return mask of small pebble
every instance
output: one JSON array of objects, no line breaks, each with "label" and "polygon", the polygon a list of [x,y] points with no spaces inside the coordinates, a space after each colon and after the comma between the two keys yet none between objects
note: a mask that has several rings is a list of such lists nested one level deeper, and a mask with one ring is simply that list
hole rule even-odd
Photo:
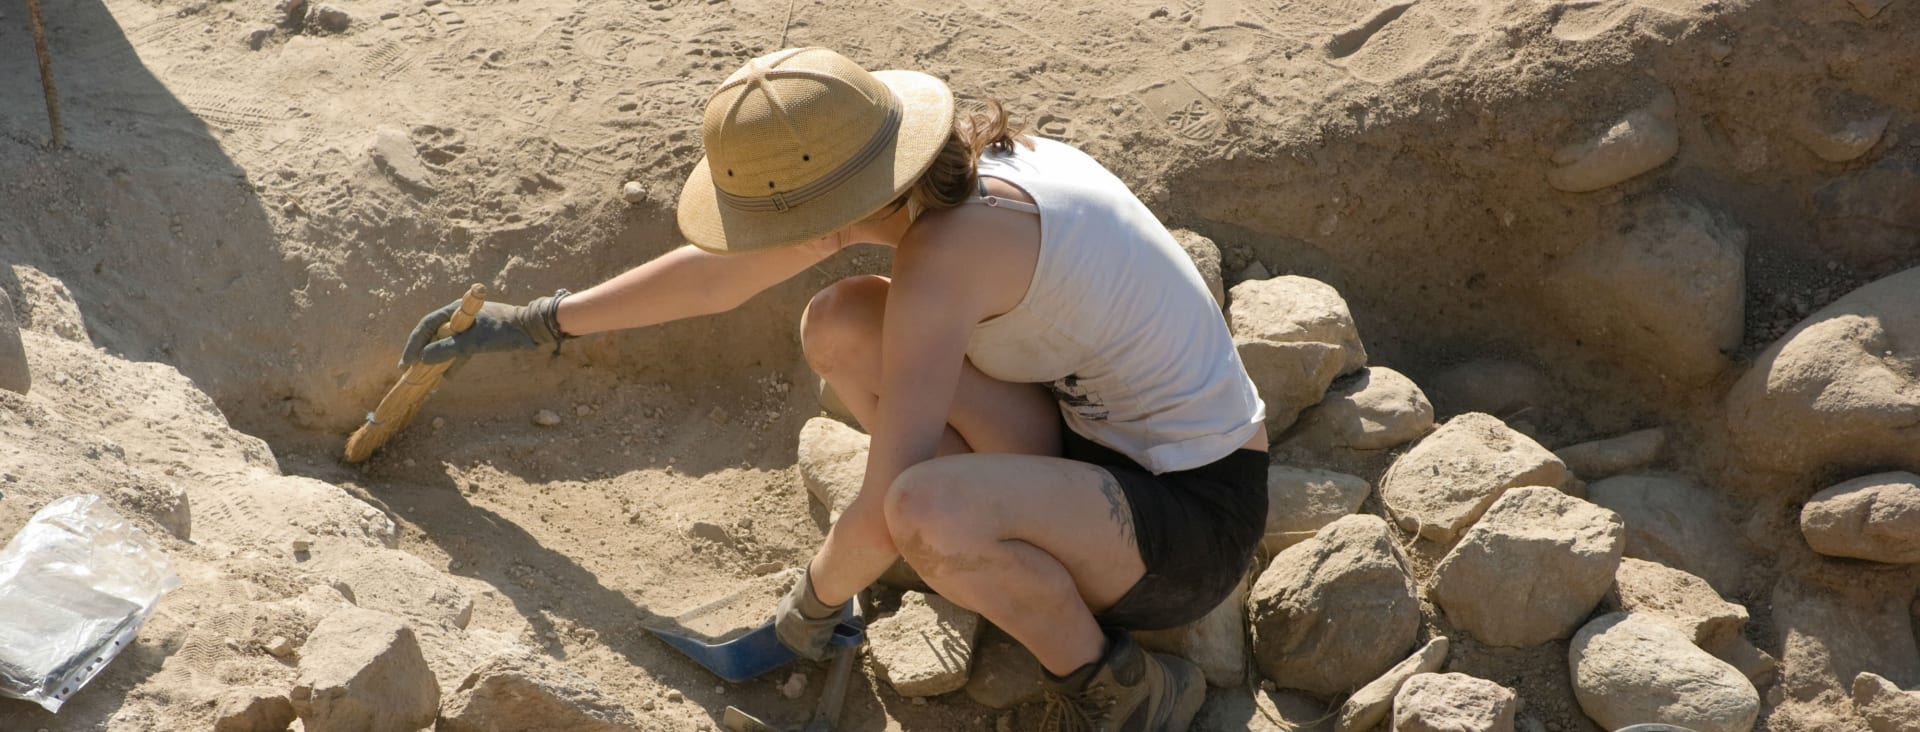
[{"label": "small pebble", "polygon": [[718,695],[725,694],[726,690],[725,685],[715,685],[713,689],[714,693]]},{"label": "small pebble", "polygon": [[753,567],[750,571],[756,576],[765,576],[782,570],[784,566],[781,562],[764,562]]},{"label": "small pebble", "polygon": [[666,698],[669,702],[678,703],[684,700],[684,694],[680,691],[676,689],[670,689],[665,693]]},{"label": "small pebble", "polygon": [[444,428],[447,423],[444,417],[434,417],[431,423],[431,427],[436,431]]},{"label": "small pebble", "polygon": [[558,414],[551,410],[545,409],[541,409],[533,415],[532,420],[536,425],[546,427],[552,427],[560,425],[562,420]]},{"label": "small pebble", "polygon": [[584,404],[576,405],[575,411],[577,416],[584,417],[589,416],[593,411],[591,407]]},{"label": "small pebble", "polygon": [[644,186],[637,181],[627,181],[622,187],[622,199],[631,204],[637,204],[646,201],[648,197],[648,193]]},{"label": "small pebble", "polygon": [[314,541],[312,537],[303,536],[296,538],[291,541],[291,547],[293,552],[298,553],[306,553],[311,551]]},{"label": "small pebble", "polygon": [[275,657],[283,658],[292,653],[293,647],[290,640],[283,636],[273,636],[267,643],[266,650]]},{"label": "small pebble", "polygon": [[787,680],[780,688],[781,695],[788,699],[797,699],[804,693],[807,683],[807,678],[804,673],[796,672],[791,674]]}]

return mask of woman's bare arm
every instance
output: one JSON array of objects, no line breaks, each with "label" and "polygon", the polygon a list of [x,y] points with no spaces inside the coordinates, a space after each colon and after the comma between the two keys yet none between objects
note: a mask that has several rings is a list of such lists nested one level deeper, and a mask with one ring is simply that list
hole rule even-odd
[{"label": "woman's bare arm", "polygon": [[842,238],[830,235],[806,244],[739,254],[717,255],[686,244],[591,288],[563,298],[556,317],[566,334],[577,335],[653,325],[684,318],[730,311],[760,293],[836,253],[842,246]]}]

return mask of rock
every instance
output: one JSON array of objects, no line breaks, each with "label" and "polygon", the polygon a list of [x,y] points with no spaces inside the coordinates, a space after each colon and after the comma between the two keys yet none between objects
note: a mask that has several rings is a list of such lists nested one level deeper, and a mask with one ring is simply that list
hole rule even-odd
[{"label": "rock", "polygon": [[1222,278],[1222,269],[1221,252],[1212,240],[1204,236],[1185,229],[1175,229],[1171,232],[1177,242],[1193,261],[1217,306],[1225,307],[1226,301]]},{"label": "rock", "polygon": [[1510,488],[1522,486],[1559,487],[1569,479],[1565,465],[1548,450],[1485,413],[1467,413],[1451,419],[1396,460],[1381,479],[1381,496],[1402,528],[1436,542],[1450,542]]},{"label": "rock", "polygon": [[1327,525],[1343,517],[1356,513],[1371,491],[1371,487],[1365,480],[1355,476],[1324,470],[1296,468],[1283,465],[1271,465],[1268,470],[1267,481],[1269,503],[1265,533],[1261,544],[1268,552],[1275,553],[1312,537]]},{"label": "rock", "polygon": [[1272,278],[1270,270],[1261,262],[1257,260],[1250,260],[1236,275],[1236,282],[1241,282],[1253,280],[1266,280]]},{"label": "rock", "polygon": [[1888,111],[1869,111],[1841,118],[1803,119],[1792,130],[1793,137],[1816,156],[1828,162],[1847,162],[1860,158],[1880,142],[1892,117]]},{"label": "rock", "polygon": [[250,50],[260,50],[271,37],[274,31],[273,27],[261,27],[250,30],[244,38],[244,42]]},{"label": "rock", "polygon": [[807,676],[800,672],[793,672],[781,686],[779,691],[784,699],[797,699],[804,694],[807,683]]},{"label": "rock", "polygon": [[812,497],[828,509],[830,520],[836,520],[858,495],[864,478],[870,438],[833,418],[815,417],[807,421],[800,432],[797,454],[797,465],[805,488]]},{"label": "rock", "polygon": [[893,614],[873,621],[868,630],[869,657],[879,672],[900,695],[908,697],[934,696],[966,687],[982,620],[978,614],[960,607],[940,596],[907,591],[903,596],[899,610]]},{"label": "rock", "polygon": [[1622,556],[1624,527],[1616,514],[1550,488],[1522,487],[1505,492],[1435,567],[1428,591],[1452,624],[1490,646],[1527,647],[1571,636],[1611,587]]},{"label": "rock", "polygon": [[435,732],[611,732],[636,729],[639,724],[634,714],[587,680],[561,664],[526,650],[518,648],[491,656],[480,663],[449,696],[439,716]]},{"label": "rock", "polygon": [[1586,715],[1607,730],[1643,723],[1665,723],[1701,732],[1751,732],[1759,710],[1759,694],[1750,681],[1736,669],[1696,648],[1684,633],[1655,616],[1613,612],[1586,624],[1575,636],[1568,653],[1575,696]]},{"label": "rock", "polygon": [[1920,475],[1901,471],[1875,474],[1849,480],[1815,494],[1802,509],[1800,523],[1802,532],[1811,547],[1820,554],[1899,564],[1920,562]]},{"label": "rock", "polygon": [[1481,412],[1497,416],[1512,415],[1528,408],[1542,405],[1546,400],[1548,385],[1546,376],[1534,367],[1519,362],[1491,359],[1477,359],[1448,368],[1433,379],[1427,391],[1441,414],[1458,414]]},{"label": "rock", "polygon": [[644,186],[637,181],[628,181],[623,184],[621,194],[622,200],[630,204],[639,204],[645,202],[648,198],[648,192]]},{"label": "rock", "polygon": [[1873,268],[1910,263],[1912,253],[1920,241],[1920,162],[1886,159],[1866,168],[1837,175],[1815,191],[1813,200],[1822,253],[1836,257],[1858,267]]},{"label": "rock", "polygon": [[1547,172],[1547,181],[1553,188],[1570,192],[1588,192],[1608,187],[1655,169],[1674,157],[1678,150],[1679,136],[1675,123],[1676,103],[1671,91],[1662,90],[1648,106],[1628,113],[1597,137],[1560,148],[1551,158],[1557,167]]},{"label": "rock", "polygon": [[1270,279],[1250,279],[1231,288],[1229,319],[1240,357],[1267,406],[1269,434],[1278,435],[1292,425],[1301,410],[1320,402],[1335,377],[1364,368],[1368,357],[1346,304],[1335,289],[1324,283],[1300,276],[1283,276]]},{"label": "rock", "polygon": [[15,312],[11,298],[4,289],[0,289],[0,389],[26,395],[31,385],[31,375],[20,333],[21,321]]},{"label": "rock", "polygon": [[308,5],[308,0],[278,0],[275,5],[275,11],[280,17],[283,24],[290,26],[297,26],[304,22]]},{"label": "rock", "polygon": [[1571,472],[1582,479],[1595,480],[1630,471],[1641,469],[1657,460],[1667,440],[1666,429],[1650,428],[1627,433],[1615,437],[1572,445],[1554,451]]},{"label": "rock", "polygon": [[433,723],[441,700],[438,684],[424,658],[411,628],[398,618],[382,612],[347,607],[330,614],[315,627],[304,646],[297,679],[290,695],[292,706],[308,732],[412,732]]},{"label": "rock", "polygon": [[[1812,315],[1761,354],[1727,394],[1727,424],[1741,456],[1753,464],[1779,472],[1799,474],[1817,470],[1866,470],[1888,465],[1920,465],[1920,373],[1911,366],[1920,360],[1920,267],[1886,277],[1846,295]],[[1920,186],[1914,192],[1915,227],[1920,229]]]},{"label": "rock", "polygon": [[1859,565],[1848,566],[1830,562],[1806,576],[1784,576],[1776,584],[1771,596],[1773,613],[1771,622],[1781,645],[1779,688],[1790,703],[1848,696],[1850,682],[1863,672],[1872,672],[1900,685],[1920,685],[1920,649],[1916,648],[1910,605],[1916,593],[1912,577],[1902,573],[1891,573]]},{"label": "rock", "polygon": [[1450,644],[1445,636],[1436,636],[1419,650],[1352,694],[1340,707],[1335,732],[1365,732],[1387,718],[1393,709],[1395,698],[1403,684],[1414,675],[1435,673],[1444,665]]},{"label": "rock", "polygon": [[531,419],[534,424],[543,427],[554,427],[562,424],[562,418],[558,413],[548,409],[542,409],[535,412]]},{"label": "rock", "polygon": [[965,687],[966,695],[976,703],[992,709],[1010,709],[1023,704],[1040,700],[1048,687],[1043,668],[1030,652],[1003,632],[990,626],[981,635],[974,654],[974,664]]},{"label": "rock", "polygon": [[[1385,521],[1370,515],[1354,515],[1332,522],[1313,538],[1280,552],[1257,580],[1252,591],[1249,609],[1255,664],[1262,674],[1282,686],[1321,695],[1344,694],[1360,687],[1402,660],[1415,642],[1420,624],[1420,610],[1405,558]],[[1341,618],[1368,618],[1366,623],[1337,622]]]},{"label": "rock", "polygon": [[421,160],[415,147],[407,132],[395,127],[382,126],[376,130],[374,138],[369,147],[369,155],[380,170],[402,186],[425,192],[433,192],[432,173]]},{"label": "rock", "polygon": [[1849,0],[1850,5],[1864,18],[1871,19],[1891,4],[1894,0]]},{"label": "rock", "polygon": [[1514,692],[1496,683],[1461,673],[1422,673],[1407,679],[1393,700],[1392,732],[1513,732],[1518,703]]},{"label": "rock", "polygon": [[279,658],[286,658],[292,654],[294,650],[294,646],[290,640],[284,636],[280,636],[276,635],[271,637],[265,645],[265,649],[272,655]]},{"label": "rock", "polygon": [[1756,647],[1742,636],[1734,635],[1719,642],[1718,645],[1702,646],[1702,650],[1733,666],[1757,686],[1768,683],[1778,667],[1778,662],[1773,656]]},{"label": "rock", "polygon": [[1613,586],[1600,603],[1606,612],[1622,611],[1662,617],[1684,632],[1694,643],[1704,649],[1718,647],[1738,637],[1749,616],[1745,607],[1726,601],[1704,580],[1688,573],[1636,558],[1624,558],[1614,576]]},{"label": "rock", "polygon": [[327,4],[313,5],[308,11],[306,18],[306,27],[319,29],[329,33],[345,33],[351,24],[351,17],[349,13],[339,7]]},{"label": "rock", "polygon": [[1423,392],[1409,379],[1397,372],[1383,367],[1370,367],[1336,380],[1319,404],[1304,411],[1285,439],[1298,442],[1306,449],[1344,448],[1358,450],[1380,450],[1395,447],[1417,439],[1433,429],[1434,409]]},{"label": "rock", "polygon": [[1920,732],[1920,692],[1906,691],[1885,678],[1872,673],[1860,673],[1852,682],[1852,697],[1856,713],[1867,720],[1872,732]]},{"label": "rock", "polygon": [[1237,687],[1244,684],[1246,677],[1246,611],[1250,582],[1244,577],[1232,593],[1201,619],[1183,626],[1162,630],[1132,632],[1134,639],[1144,648],[1181,657],[1196,664],[1203,672],[1210,686],[1221,688]]},{"label": "rock", "polygon": [[1722,516],[1718,498],[1706,489],[1678,478],[1646,475],[1619,475],[1589,484],[1587,499],[1620,515],[1626,526],[1625,556],[1639,558],[1685,571],[1703,578],[1722,594],[1734,594],[1748,566],[1732,527]]},{"label": "rock", "polygon": [[214,717],[214,732],[283,732],[296,718],[296,713],[286,695],[276,688],[266,687],[237,687],[224,690],[216,699]]},{"label": "rock", "polygon": [[1686,386],[1699,386],[1714,378],[1728,366],[1727,354],[1741,346],[1744,325],[1746,233],[1696,203],[1665,195],[1616,206],[1601,224],[1610,231],[1557,262],[1548,276],[1555,286],[1543,290],[1544,303],[1562,327],[1590,348],[1604,348],[1637,369],[1662,380]]}]

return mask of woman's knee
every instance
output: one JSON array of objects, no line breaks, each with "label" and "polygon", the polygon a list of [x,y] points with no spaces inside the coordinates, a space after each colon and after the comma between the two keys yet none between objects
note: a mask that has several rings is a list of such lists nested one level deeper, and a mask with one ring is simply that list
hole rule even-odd
[{"label": "woman's knee", "polygon": [[803,312],[800,329],[803,351],[810,366],[818,373],[825,375],[832,371],[843,370],[850,364],[877,359],[883,312],[889,283],[885,278],[871,275],[860,275],[839,280],[816,293]]},{"label": "woman's knee", "polygon": [[890,486],[883,507],[889,531],[902,554],[911,562],[924,558],[915,555],[929,552],[952,553],[984,533],[981,518],[972,502],[967,500],[967,472],[964,464],[969,456],[962,455],[937,458],[908,467]]}]

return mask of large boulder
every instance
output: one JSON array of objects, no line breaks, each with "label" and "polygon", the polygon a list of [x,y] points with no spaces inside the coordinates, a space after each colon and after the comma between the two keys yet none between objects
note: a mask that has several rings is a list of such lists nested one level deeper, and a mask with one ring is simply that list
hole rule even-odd
[{"label": "large boulder", "polygon": [[1665,381],[1688,386],[1704,384],[1728,366],[1727,354],[1741,345],[1744,321],[1746,236],[1743,232],[1695,203],[1669,197],[1629,202],[1605,224],[1611,231],[1559,261],[1547,280],[1554,284],[1543,292],[1558,321],[1575,337],[1610,350],[1621,362]]},{"label": "large boulder", "polygon": [[1514,732],[1518,700],[1513,691],[1494,682],[1461,673],[1425,673],[1408,679],[1394,698],[1392,732]]},{"label": "large boulder", "polygon": [[836,520],[858,494],[863,482],[870,440],[868,436],[832,418],[815,417],[807,421],[800,431],[796,461],[803,485],[811,497],[827,508],[830,520]]},{"label": "large boulder", "polygon": [[1303,412],[1285,439],[1308,451],[1338,448],[1354,450],[1380,450],[1395,447],[1419,438],[1434,428],[1434,408],[1419,387],[1399,372],[1383,367],[1369,367],[1335,381],[1319,404]]},{"label": "large boulder", "polygon": [[1920,362],[1920,267],[1886,277],[1849,293],[1805,319],[1779,341],[1766,349],[1727,394],[1727,427],[1747,461],[1778,471],[1798,474],[1828,467],[1844,470],[1871,469],[1879,465],[1920,465],[1920,370],[1913,365]]},{"label": "large boulder", "polygon": [[1559,487],[1570,477],[1563,463],[1535,441],[1515,431],[1496,418],[1483,413],[1467,413],[1451,419],[1396,460],[1381,479],[1381,496],[1402,528],[1437,542],[1451,542],[1509,489],[1521,486]]},{"label": "large boulder", "polygon": [[1866,720],[1872,732],[1920,732],[1920,692],[1902,690],[1899,686],[1885,678],[1873,673],[1861,673],[1852,682],[1852,699],[1856,713]]},{"label": "large boulder", "polygon": [[398,617],[382,612],[357,608],[343,608],[326,617],[314,628],[302,649],[298,676],[290,695],[293,708],[309,732],[414,732],[435,722],[440,700],[440,689],[411,628]]},{"label": "large boulder", "polygon": [[1608,612],[1622,611],[1664,618],[1687,635],[1692,642],[1704,649],[1716,648],[1739,636],[1750,615],[1745,607],[1725,600],[1704,580],[1688,573],[1651,562],[1629,557],[1622,560],[1613,578],[1613,586],[1602,600],[1602,605]]},{"label": "large boulder", "polygon": [[[1249,608],[1255,663],[1260,672],[1279,686],[1327,696],[1347,693],[1374,679],[1406,656],[1416,639],[1420,624],[1419,605],[1405,559],[1390,528],[1378,517],[1356,514],[1331,523],[1313,538],[1278,554],[1253,586]],[[1367,618],[1366,623],[1342,622],[1352,618]]]},{"label": "large boulder", "polygon": [[1449,647],[1449,640],[1443,636],[1436,636],[1419,650],[1352,694],[1339,708],[1334,732],[1364,732],[1388,717],[1392,710],[1395,698],[1404,682],[1416,675],[1436,672],[1444,665]]},{"label": "large boulder", "polygon": [[1449,622],[1490,646],[1529,647],[1572,635],[1607,592],[1622,558],[1622,523],[1614,513],[1550,488],[1524,487],[1506,492],[1445,556],[1434,571],[1429,593],[1445,612]]},{"label": "large boulder", "polygon": [[1356,513],[1371,491],[1371,486],[1363,478],[1333,471],[1274,465],[1269,468],[1267,479],[1268,507],[1265,535],[1261,544],[1269,553],[1276,553],[1288,547],[1311,538],[1327,525],[1341,518]]},{"label": "large boulder", "polygon": [[1677,568],[1703,578],[1724,595],[1737,592],[1748,567],[1734,530],[1722,515],[1719,498],[1706,489],[1680,478],[1648,475],[1620,475],[1589,484],[1587,500],[1617,513],[1626,524],[1625,555]]},{"label": "large boulder", "polygon": [[1856,558],[1888,563],[1920,563],[1920,476],[1910,472],[1886,472],[1855,478],[1819,492],[1806,503],[1801,512],[1800,524],[1803,535],[1814,550],[1824,555]]},{"label": "large boulder", "polygon": [[1209,685],[1220,688],[1240,687],[1246,679],[1246,612],[1250,581],[1244,578],[1233,592],[1204,617],[1189,624],[1168,629],[1151,631],[1135,631],[1131,634],[1141,646],[1150,650],[1173,654],[1191,661],[1201,669]]},{"label": "large boulder", "polygon": [[214,732],[283,732],[296,718],[296,714],[283,689],[254,686],[241,686],[224,689],[215,700],[215,713]]},{"label": "large boulder", "polygon": [[1278,435],[1291,426],[1301,411],[1321,401],[1330,384],[1341,375],[1366,367],[1367,355],[1347,305],[1333,286],[1308,278],[1288,275],[1269,279],[1247,280],[1230,289],[1229,320],[1239,354],[1266,405],[1269,434]]},{"label": "large boulder", "polygon": [[1219,247],[1210,239],[1197,233],[1184,229],[1175,229],[1170,231],[1177,242],[1193,261],[1217,306],[1225,307],[1225,294],[1222,271],[1222,257]]},{"label": "large boulder", "polygon": [[1751,682],[1737,669],[1695,647],[1684,633],[1658,617],[1630,613],[1613,613],[1597,618],[1580,629],[1569,648],[1569,663],[1576,700],[1587,716],[1607,730],[1645,723],[1664,723],[1702,732],[1751,732],[1759,710],[1759,694]]},{"label": "large boulder", "polygon": [[1833,711],[1831,701],[1849,696],[1853,680],[1864,672],[1872,672],[1906,688],[1920,684],[1920,649],[1916,648],[1910,605],[1915,595],[1915,579],[1908,573],[1877,570],[1871,565],[1824,562],[1817,570],[1780,578],[1771,594],[1772,626],[1781,646],[1779,689],[1785,699],[1775,714],[1784,719],[1804,716],[1811,719],[1823,719]]},{"label": "large boulder", "polygon": [[908,592],[903,595],[900,607],[894,614],[874,620],[868,631],[869,657],[879,672],[902,697],[932,696],[959,690],[967,684],[982,621],[979,615],[939,596],[916,592]]},{"label": "large boulder", "polygon": [[632,713],[589,681],[559,663],[522,649],[514,649],[484,659],[448,698],[435,727],[436,732],[613,732],[636,729],[639,723]]}]

